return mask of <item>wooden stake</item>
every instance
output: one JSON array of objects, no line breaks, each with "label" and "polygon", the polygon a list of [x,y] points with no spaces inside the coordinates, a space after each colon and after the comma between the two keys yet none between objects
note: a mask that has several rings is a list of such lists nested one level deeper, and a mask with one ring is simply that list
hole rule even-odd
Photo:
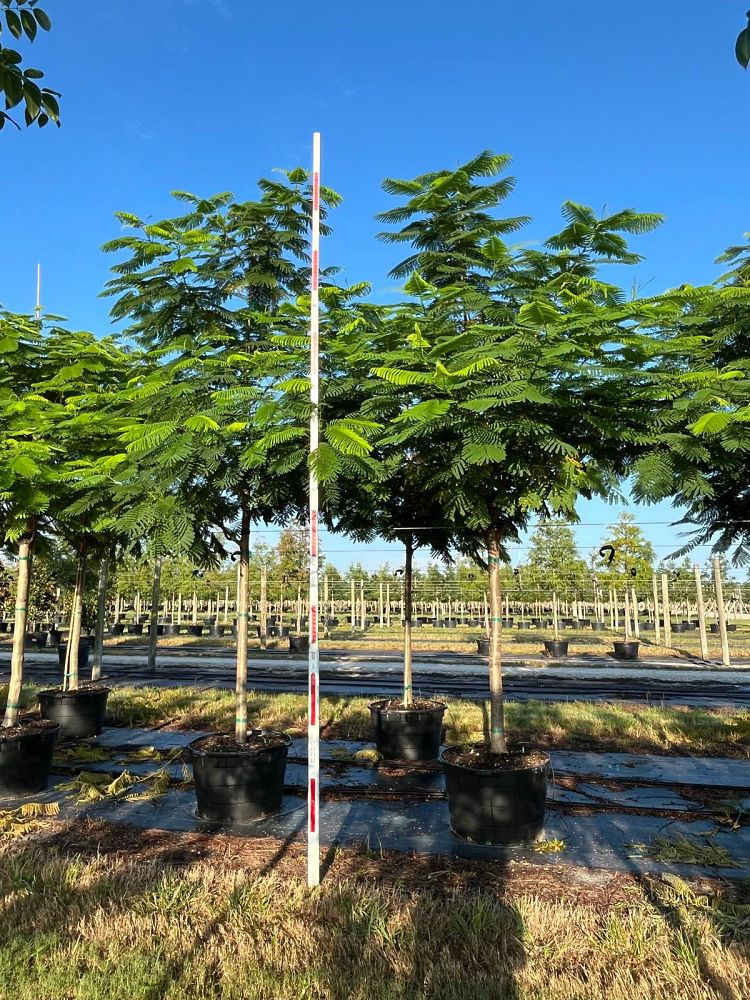
[{"label": "wooden stake", "polygon": [[701,574],[700,567],[694,563],[694,573],[696,592],[696,597],[698,625],[701,647],[701,655],[704,660],[707,660],[709,656],[706,629],[706,619],[703,595]]},{"label": "wooden stake", "polygon": [[712,562],[719,628],[721,642],[722,660],[722,665],[727,666],[731,665],[729,649],[725,606],[724,602],[721,575],[720,562],[718,557],[713,557]]},{"label": "wooden stake", "polygon": [[634,635],[637,640],[640,640],[640,628],[638,618],[638,603],[635,588],[631,586],[631,603],[633,611],[633,627]]},{"label": "wooden stake", "polygon": [[659,599],[657,578],[654,573],[652,576],[653,600],[653,608],[655,631],[655,640],[657,644],[660,644],[661,639]]},{"label": "wooden stake", "polygon": [[671,649],[672,645],[671,620],[668,578],[667,574],[661,574],[662,601],[664,620],[664,644],[666,648]]}]

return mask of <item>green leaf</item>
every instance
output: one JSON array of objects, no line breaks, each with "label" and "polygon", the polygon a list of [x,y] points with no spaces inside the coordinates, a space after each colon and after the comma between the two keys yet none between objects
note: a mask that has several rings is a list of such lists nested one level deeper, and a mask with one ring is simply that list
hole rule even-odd
[{"label": "green leaf", "polygon": [[736,58],[740,65],[746,70],[750,62],[750,23],[738,36],[736,43]]},{"label": "green leaf", "polygon": [[37,21],[31,11],[27,10],[21,10],[20,15],[24,30],[28,38],[33,41],[37,33]]},{"label": "green leaf", "polygon": [[194,261],[190,258],[182,258],[170,264],[170,270],[172,274],[177,275],[190,271],[191,272],[197,272],[198,268]]},{"label": "green leaf", "polygon": [[733,415],[726,412],[715,412],[706,414],[693,423],[690,427],[694,434],[712,433],[716,433],[724,429],[733,420]]},{"label": "green leaf", "polygon": [[529,323],[537,325],[546,325],[558,319],[560,315],[559,311],[550,303],[542,300],[538,300],[522,305],[519,311],[519,320],[523,323]]},{"label": "green leaf", "polygon": [[189,430],[201,432],[206,431],[218,431],[221,427],[216,421],[204,414],[195,414],[186,419],[183,423],[184,427]]},{"label": "green leaf", "polygon": [[469,442],[464,447],[462,451],[462,457],[469,465],[482,465],[495,462],[502,462],[506,457],[506,449],[501,445],[489,443],[483,443]]},{"label": "green leaf", "polygon": [[43,30],[47,31],[51,30],[51,21],[46,12],[36,7],[33,12],[35,18],[38,24]]},{"label": "green leaf", "polygon": [[5,12],[5,16],[8,27],[10,31],[17,40],[21,38],[23,34],[23,29],[21,19],[17,13],[14,10],[8,9]]},{"label": "green leaf", "polygon": [[409,421],[424,422],[433,420],[442,416],[449,411],[452,405],[451,401],[428,400],[423,402],[418,403],[406,410],[395,419],[394,423],[405,421]]}]

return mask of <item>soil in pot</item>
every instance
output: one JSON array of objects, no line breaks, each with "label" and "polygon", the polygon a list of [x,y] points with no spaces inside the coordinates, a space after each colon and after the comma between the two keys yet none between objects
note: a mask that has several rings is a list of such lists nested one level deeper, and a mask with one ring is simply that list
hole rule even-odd
[{"label": "soil in pot", "polygon": [[544,640],[544,653],[549,656],[556,657],[568,656],[568,640],[553,640]]},{"label": "soil in pot", "polygon": [[289,636],[289,648],[290,652],[303,653],[309,652],[309,636]]},{"label": "soil in pot", "polygon": [[[89,663],[90,652],[92,648],[90,644],[81,642],[78,649],[78,668],[79,676],[87,672]],[[59,643],[57,648],[59,665],[63,672],[65,668],[65,662],[68,646],[68,642]]]},{"label": "soil in pot", "polygon": [[0,728],[0,794],[23,795],[36,793],[47,788],[52,759],[60,727],[55,723],[48,720],[24,720],[11,728]]},{"label": "soil in pot", "polygon": [[613,644],[615,657],[622,660],[628,660],[632,661],[638,659],[639,641],[614,641]]},{"label": "soil in pot", "polygon": [[442,721],[446,706],[442,703],[428,700],[416,701],[406,709],[400,699],[375,701],[369,705],[374,740],[377,749],[386,760],[419,761],[430,761],[438,758],[442,737]]},{"label": "soil in pot", "polygon": [[90,685],[73,691],[64,691],[57,689],[39,692],[39,700],[42,718],[47,719],[60,724],[60,738],[85,738],[98,735],[103,731],[107,699],[110,689],[103,686]]},{"label": "soil in pot", "polygon": [[201,737],[190,744],[191,755],[199,817],[214,822],[251,821],[279,811],[282,803],[285,769],[291,737],[284,733],[270,730],[249,730],[247,744],[239,745],[232,734],[217,734]]},{"label": "soil in pot", "polygon": [[451,829],[456,835],[476,843],[497,845],[530,843],[538,839],[543,831],[550,757],[543,751],[510,746],[508,754],[496,755],[491,753],[487,744],[478,744],[471,747],[450,747],[444,750],[441,758],[445,772]]}]

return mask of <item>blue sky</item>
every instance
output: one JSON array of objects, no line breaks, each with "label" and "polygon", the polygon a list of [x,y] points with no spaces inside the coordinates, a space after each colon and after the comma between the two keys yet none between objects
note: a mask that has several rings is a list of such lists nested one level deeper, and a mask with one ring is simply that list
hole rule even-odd
[{"label": "blue sky", "polygon": [[[36,261],[43,264],[43,304],[77,327],[108,331],[107,302],[97,297],[108,275],[108,260],[97,248],[118,233],[115,209],[156,217],[169,213],[171,188],[207,194],[225,190],[250,198],[258,175],[308,162],[312,130],[323,132],[324,181],[345,196],[332,221],[336,231],[323,247],[323,264],[342,264],[346,281],[369,279],[381,301],[396,295],[387,273],[399,251],[376,243],[374,213],[390,206],[379,186],[383,176],[406,176],[459,163],[485,147],[511,154],[518,188],[506,204],[509,214],[530,214],[536,219],[517,239],[534,243],[555,230],[566,197],[612,211],[627,206],[666,214],[665,226],[636,243],[647,259],[620,279],[652,293],[681,281],[706,282],[718,275],[713,258],[750,228],[749,132],[750,77],[734,62],[734,39],[746,21],[743,0],[604,3],[501,0],[455,4],[422,0],[361,5],[342,2],[261,4],[240,0],[67,0],[43,0],[54,29],[30,48],[30,63],[46,70],[48,83],[62,92],[63,127],[19,132],[7,127],[0,137],[0,220],[0,303],[16,311],[33,309]],[[588,550],[617,512],[598,503],[582,506],[581,545]],[[674,538],[668,506],[638,512],[655,544],[668,548]],[[366,561],[376,563],[385,556],[372,552]]]}]

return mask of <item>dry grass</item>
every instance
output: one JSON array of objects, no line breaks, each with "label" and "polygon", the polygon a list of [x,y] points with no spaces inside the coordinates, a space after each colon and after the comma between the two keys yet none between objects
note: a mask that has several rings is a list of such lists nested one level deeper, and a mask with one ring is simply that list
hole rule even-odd
[{"label": "dry grass", "polygon": [[0,996],[21,1000],[157,1000],[419,1000],[579,1000],[744,1000],[750,988],[750,924],[747,907],[714,894],[702,895],[677,880],[671,885],[606,875],[595,890],[586,890],[587,874],[580,873],[582,891],[576,894],[570,873],[558,885],[548,872],[538,893],[532,869],[514,872],[497,864],[472,867],[434,859],[429,870],[416,859],[337,854],[320,891],[305,889],[303,852],[277,850],[278,870],[265,844],[259,846],[264,865],[200,859],[177,866],[139,854],[82,851],[73,857],[50,844],[16,843],[0,848]]},{"label": "dry grass", "polygon": [[[696,754],[750,758],[750,711],[714,710],[623,703],[551,702],[509,702],[505,708],[510,736],[548,747],[612,749],[635,752]],[[112,723],[120,725],[152,725],[168,723],[170,727],[184,729],[231,728],[234,717],[233,693],[226,691],[201,691],[189,688],[122,688],[115,689],[110,696],[109,709]],[[305,695],[250,692],[249,723],[256,727],[280,728],[302,736],[306,731],[307,699]],[[336,696],[322,698],[321,717],[324,737],[370,740],[370,719],[367,698]],[[446,699],[446,741],[451,743],[482,739],[487,706],[456,699]]]}]

